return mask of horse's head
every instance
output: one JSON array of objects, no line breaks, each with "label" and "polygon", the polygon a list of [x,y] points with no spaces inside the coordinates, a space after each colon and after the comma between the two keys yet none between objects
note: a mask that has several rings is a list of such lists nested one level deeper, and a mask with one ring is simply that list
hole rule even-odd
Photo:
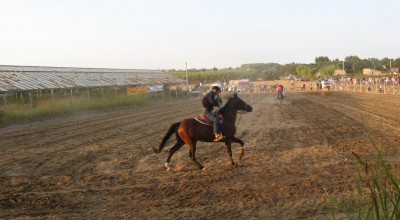
[{"label": "horse's head", "polygon": [[252,110],[252,106],[248,105],[248,104],[238,97],[237,93],[234,93],[233,97],[228,98],[231,100],[233,108],[236,110],[242,110],[247,112],[251,112]]}]

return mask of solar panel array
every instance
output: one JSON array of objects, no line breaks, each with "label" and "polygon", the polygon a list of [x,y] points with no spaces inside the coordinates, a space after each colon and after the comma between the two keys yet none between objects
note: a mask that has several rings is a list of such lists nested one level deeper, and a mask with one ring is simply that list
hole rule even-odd
[{"label": "solar panel array", "polygon": [[77,88],[82,87],[86,88],[95,87],[116,87],[142,85],[169,84],[180,84],[186,82],[183,80],[165,73],[161,71],[153,70],[117,69],[91,68],[50,67],[10,66],[0,66],[0,93],[27,91],[45,89],[72,88]]}]

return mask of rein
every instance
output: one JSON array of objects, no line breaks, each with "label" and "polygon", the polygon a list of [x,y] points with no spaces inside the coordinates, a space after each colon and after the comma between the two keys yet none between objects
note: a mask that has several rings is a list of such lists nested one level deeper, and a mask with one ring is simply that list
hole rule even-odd
[{"label": "rein", "polygon": [[238,114],[240,115],[239,120],[236,122],[235,127],[237,127],[241,119],[242,115],[248,113],[246,111],[242,110],[238,110],[237,113]]}]

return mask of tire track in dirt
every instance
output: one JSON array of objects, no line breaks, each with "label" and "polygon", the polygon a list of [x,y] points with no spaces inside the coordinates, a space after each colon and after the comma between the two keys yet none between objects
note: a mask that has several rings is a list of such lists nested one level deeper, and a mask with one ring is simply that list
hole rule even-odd
[{"label": "tire track in dirt", "polygon": [[[132,117],[132,115],[144,115],[144,119],[153,114],[152,110],[147,112],[137,113],[138,112],[133,112],[129,115],[123,118],[116,118],[118,119],[112,118],[104,122],[100,122],[101,123],[99,124],[90,125],[90,127],[102,127],[99,125],[107,124],[108,122],[109,126],[102,128],[96,131],[102,130],[106,130],[113,127],[114,126],[119,125],[122,123],[118,120],[122,120],[126,118],[131,120],[129,120],[125,121],[124,124],[131,123],[139,119],[136,117]],[[72,136],[67,136],[70,134],[66,134],[66,138],[65,136],[55,140],[52,140],[44,144],[50,144],[64,140],[70,138],[74,137]],[[75,127],[81,130],[88,130],[89,127],[83,126],[79,128],[79,124],[76,124]],[[178,109],[182,109],[175,106],[171,106],[174,108],[170,109],[166,109],[167,112],[172,111],[174,111]],[[58,133],[46,135],[49,136],[54,136],[52,135],[58,136],[59,134],[65,132],[62,130]],[[113,124],[110,124],[109,121],[113,121]],[[36,146],[27,146],[30,147],[38,147]],[[76,133],[76,130],[72,131]],[[28,142],[25,139],[24,142]],[[163,114],[167,114],[169,113],[165,113]],[[95,123],[99,123],[99,122],[95,122]],[[84,124],[86,123],[81,123]],[[62,126],[64,125],[59,125]]]},{"label": "tire track in dirt", "polygon": [[[147,124],[153,124],[153,126],[149,126],[143,129],[142,125],[134,127],[133,130],[140,129],[140,133],[135,133],[129,137],[131,141],[136,143],[135,145],[142,155],[146,155],[142,149],[140,140],[144,140],[142,142],[146,143],[150,143],[154,140],[154,136],[158,134],[159,136],[165,134],[160,134],[154,126],[160,126],[165,125],[167,126],[171,124],[168,120],[162,120],[164,121],[155,125],[159,120],[165,118],[169,118],[171,111],[169,114],[165,114],[159,115],[148,120]],[[102,151],[96,151],[96,154],[106,154],[110,149],[114,149],[123,150],[123,148],[128,147],[134,145],[128,140],[125,141],[128,143],[123,144],[117,143],[109,146]],[[75,151],[74,149],[79,146],[84,144],[79,143],[79,144],[64,147],[59,150],[66,153]],[[75,169],[70,170],[77,170],[81,167],[79,164],[80,158],[72,160],[68,161],[64,163],[61,167],[68,164],[78,164]],[[192,115],[198,111],[189,112],[185,109],[181,110],[187,114]],[[103,139],[109,139],[114,137],[119,134],[112,134]],[[32,172],[36,175],[41,172],[39,170],[35,170]],[[137,164],[138,161],[131,161],[133,166]],[[57,154],[57,152],[51,152],[50,156],[53,154]],[[174,114],[180,114],[176,110]],[[161,136],[158,140],[156,141],[161,141]],[[83,156],[86,157],[86,155]]]},{"label": "tire track in dirt", "polygon": [[[367,125],[372,118],[376,122],[371,124],[381,124],[385,121],[385,125],[395,130],[399,130],[398,125],[400,121],[397,116],[390,111],[386,110],[380,109],[380,111],[375,109],[365,107],[364,102],[366,103],[370,102],[367,100],[360,100],[351,102],[347,101],[343,103],[338,102],[331,107],[338,110],[343,112],[350,117],[362,123]],[[324,100],[318,97],[319,101],[325,105],[329,105],[326,100]],[[377,129],[371,126],[370,129],[376,131]],[[360,108],[360,103],[363,103],[363,108]],[[354,112],[361,113],[355,115]],[[338,105],[340,108],[338,109]],[[374,106],[373,104],[370,105]],[[391,108],[386,108],[389,109]]]},{"label": "tire track in dirt", "polygon": [[[128,112],[125,112],[129,114],[121,116],[121,113],[113,114],[104,118],[106,116],[102,116],[103,120],[96,120],[96,116],[94,119],[90,118],[91,119],[86,119],[82,122],[78,120],[79,121],[70,122],[65,124],[57,125],[63,127],[56,129],[46,129],[46,126],[44,126],[43,131],[40,131],[29,133],[29,135],[36,134],[30,138],[32,139],[36,139],[41,136],[45,132],[49,131],[49,130],[54,132],[46,133],[46,136],[53,136],[62,134],[69,133],[65,131],[70,131],[71,127],[78,128],[76,127],[88,129],[92,127],[97,127],[106,124],[110,122],[119,121],[126,119],[134,118],[134,120],[138,116],[151,114],[155,110],[151,111],[143,112],[138,113],[132,110]],[[165,109],[169,111],[173,110],[180,109],[180,107],[173,105],[168,105],[169,108]],[[14,142],[17,141],[14,137],[10,137],[4,136],[4,139],[12,139]],[[29,139],[27,141],[25,136],[21,136],[21,141],[26,143]],[[131,117],[135,115],[136,117]],[[55,142],[57,141],[59,140],[55,140]]]},{"label": "tire track in dirt", "polygon": [[[58,151],[51,148],[48,151],[45,155],[41,155],[41,157],[45,156],[51,158],[61,152],[68,152],[68,149],[72,149],[92,142],[90,141],[81,141],[76,144],[68,145],[62,145],[61,141],[65,140],[74,139],[74,142],[77,142],[76,138],[81,137],[85,137],[92,133],[97,134],[101,136],[100,140],[110,139],[118,135],[120,133],[117,131],[108,133],[107,135],[103,135],[100,131],[109,130],[110,128],[117,127],[120,129],[127,127],[131,130],[139,129],[144,127],[143,125],[139,125],[135,127],[130,127],[133,121],[138,119],[134,117],[131,117],[131,121],[126,121],[123,123],[116,121],[115,123],[105,127],[100,127],[100,129],[96,129],[84,132],[82,132],[79,130],[75,130],[76,135],[72,136],[63,137],[62,139],[55,140],[48,142],[44,143],[40,143],[40,145],[50,145],[55,143],[59,143]],[[153,116],[147,120],[146,119],[146,124],[153,124],[160,120],[162,120],[171,116],[171,114],[179,114],[187,111],[188,107],[184,108],[180,107],[178,108],[174,105],[172,110],[168,109],[155,115],[151,112],[144,112]],[[33,154],[32,156],[24,159],[29,161],[38,156]],[[33,174],[37,174],[38,167],[35,167],[31,173]],[[147,136],[154,134],[154,129],[150,128],[153,132],[150,132]],[[37,145],[31,146],[28,147],[37,149]],[[88,127],[84,127],[80,129],[85,131]],[[44,165],[45,163],[40,162],[39,167]],[[96,139],[96,136],[91,136],[91,139]],[[48,159],[46,163],[52,162]],[[137,136],[133,135],[133,140]],[[41,154],[45,153],[42,150]],[[139,136],[143,136],[140,133]],[[6,163],[1,165],[7,165]],[[9,163],[13,163],[12,161]],[[176,110],[179,109],[179,111]]]}]

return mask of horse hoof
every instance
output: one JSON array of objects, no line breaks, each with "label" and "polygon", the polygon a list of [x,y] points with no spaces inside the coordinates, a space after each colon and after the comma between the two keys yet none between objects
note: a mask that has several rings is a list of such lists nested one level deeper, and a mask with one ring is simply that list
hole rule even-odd
[{"label": "horse hoof", "polygon": [[204,167],[203,166],[202,171],[206,171],[206,167]]},{"label": "horse hoof", "polygon": [[168,172],[170,170],[169,163],[165,163],[165,167],[167,170]]}]

